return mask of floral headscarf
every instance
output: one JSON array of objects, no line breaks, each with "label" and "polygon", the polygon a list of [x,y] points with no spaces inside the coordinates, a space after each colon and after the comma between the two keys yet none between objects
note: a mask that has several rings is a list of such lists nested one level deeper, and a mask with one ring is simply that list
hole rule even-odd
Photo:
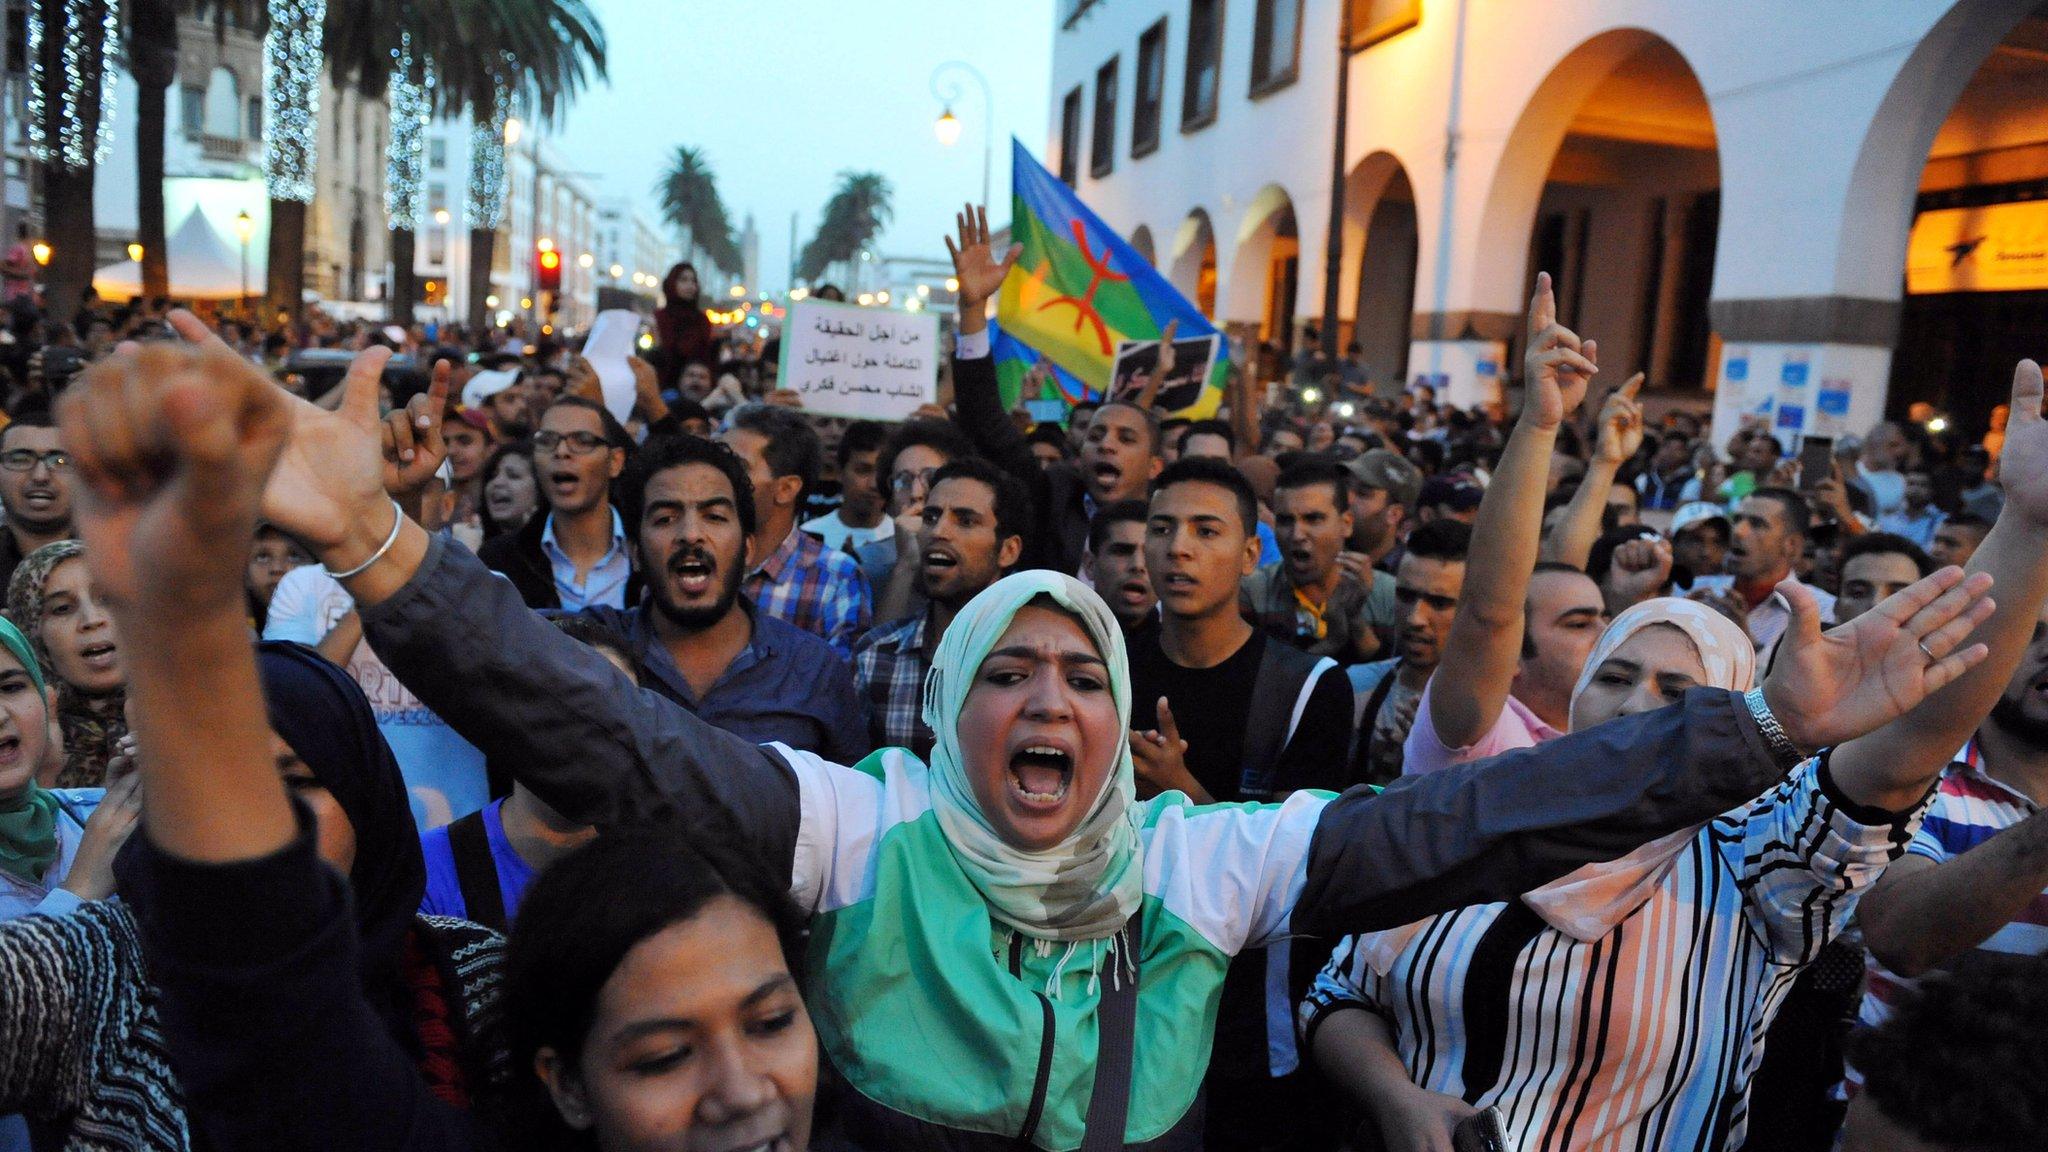
[{"label": "floral headscarf", "polygon": [[19,563],[7,587],[7,612],[32,647],[44,680],[56,687],[54,704],[64,742],[65,764],[57,779],[57,787],[95,787],[103,785],[107,762],[113,757],[116,742],[128,731],[124,716],[125,688],[101,695],[84,694],[58,677],[41,635],[48,579],[61,562],[84,558],[85,546],[77,540],[62,540],[38,548]]}]

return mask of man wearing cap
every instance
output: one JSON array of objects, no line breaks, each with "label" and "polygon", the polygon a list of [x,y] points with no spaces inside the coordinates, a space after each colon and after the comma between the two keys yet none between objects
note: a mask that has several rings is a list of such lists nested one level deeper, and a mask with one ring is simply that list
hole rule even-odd
[{"label": "man wearing cap", "polygon": [[1699,576],[1720,574],[1724,568],[1732,526],[1724,506],[1706,501],[1694,501],[1680,506],[1674,514],[1669,530],[1673,555],[1672,581],[1675,588],[1682,592],[1690,589]]},{"label": "man wearing cap", "polygon": [[1366,451],[1345,465],[1351,475],[1349,503],[1352,526],[1345,552],[1338,559],[1348,574],[1362,580],[1371,568],[1392,574],[1399,564],[1401,544],[1423,483],[1420,471],[1401,454],[1383,448]]},{"label": "man wearing cap", "polygon": [[1272,502],[1281,560],[1261,567],[1243,580],[1240,608],[1246,619],[1270,636],[1315,656],[1329,656],[1345,664],[1376,659],[1392,634],[1397,618],[1394,576],[1368,567],[1355,574],[1339,566],[1338,556],[1352,530],[1350,470],[1328,459],[1312,458],[1293,463],[1278,476]]},{"label": "man wearing cap", "polygon": [[464,409],[484,412],[488,418],[490,434],[497,443],[526,436],[529,431],[529,416],[525,391],[518,368],[478,371],[463,387],[461,398]]}]

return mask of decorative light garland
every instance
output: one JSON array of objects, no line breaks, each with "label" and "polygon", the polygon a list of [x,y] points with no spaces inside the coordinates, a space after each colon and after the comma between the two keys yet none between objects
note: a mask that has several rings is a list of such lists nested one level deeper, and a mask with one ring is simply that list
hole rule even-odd
[{"label": "decorative light garland", "polygon": [[394,65],[388,87],[390,116],[385,203],[389,229],[418,231],[422,217],[422,183],[425,140],[430,123],[433,92],[437,81],[432,68],[414,60],[409,33],[401,33],[400,45],[393,50]]},{"label": "decorative light garland", "polygon": [[325,0],[268,0],[270,27],[265,39],[265,96],[269,111],[265,125],[266,179],[269,195],[274,199],[309,203],[314,199],[322,61],[321,39],[326,9]]},{"label": "decorative light garland", "polygon": [[63,74],[56,112],[55,138],[47,131],[50,111],[45,94],[49,79],[43,60],[44,21],[47,1],[32,0],[27,26],[27,53],[30,71],[27,98],[28,138],[33,159],[78,171],[106,161],[113,140],[109,126],[115,113],[115,73],[107,64],[106,54],[119,40],[119,0],[61,0],[60,58]]},{"label": "decorative light garland", "polygon": [[510,115],[511,93],[509,85],[500,80],[492,107],[484,118],[475,121],[472,130],[467,212],[471,228],[493,231],[503,224],[507,197],[507,151],[504,138],[505,126]]}]

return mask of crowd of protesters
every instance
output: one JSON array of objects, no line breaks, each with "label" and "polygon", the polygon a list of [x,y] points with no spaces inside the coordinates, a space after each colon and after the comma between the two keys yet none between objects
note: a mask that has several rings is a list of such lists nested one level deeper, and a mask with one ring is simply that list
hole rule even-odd
[{"label": "crowd of protesters", "polygon": [[139,301],[46,326],[31,299],[14,302],[0,459],[0,1150],[969,1149],[2018,1151],[2048,1142],[2048,722],[2048,433],[2040,368],[2022,361],[1994,430],[1978,443],[1889,422],[1816,454],[1752,426],[1716,446],[1700,419],[1559,322],[1548,276],[1537,276],[1509,402],[1469,412],[1311,348],[1234,366],[1221,410],[1190,422],[1120,394],[1042,424],[1003,403],[987,312],[1012,264],[971,207],[949,235],[960,299],[938,403],[893,424],[819,417],[775,384],[776,345],[713,327],[688,264],[671,270],[623,422],[574,347],[548,333],[299,321],[274,331]]}]

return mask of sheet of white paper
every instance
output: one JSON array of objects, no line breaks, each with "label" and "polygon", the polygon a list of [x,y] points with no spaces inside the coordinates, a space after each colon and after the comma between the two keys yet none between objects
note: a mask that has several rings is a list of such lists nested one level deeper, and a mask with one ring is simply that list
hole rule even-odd
[{"label": "sheet of white paper", "polygon": [[631,310],[615,309],[598,313],[586,342],[583,355],[598,375],[606,409],[623,424],[627,420],[634,406],[635,396],[632,372],[628,359],[632,354],[640,323],[640,316]]}]

